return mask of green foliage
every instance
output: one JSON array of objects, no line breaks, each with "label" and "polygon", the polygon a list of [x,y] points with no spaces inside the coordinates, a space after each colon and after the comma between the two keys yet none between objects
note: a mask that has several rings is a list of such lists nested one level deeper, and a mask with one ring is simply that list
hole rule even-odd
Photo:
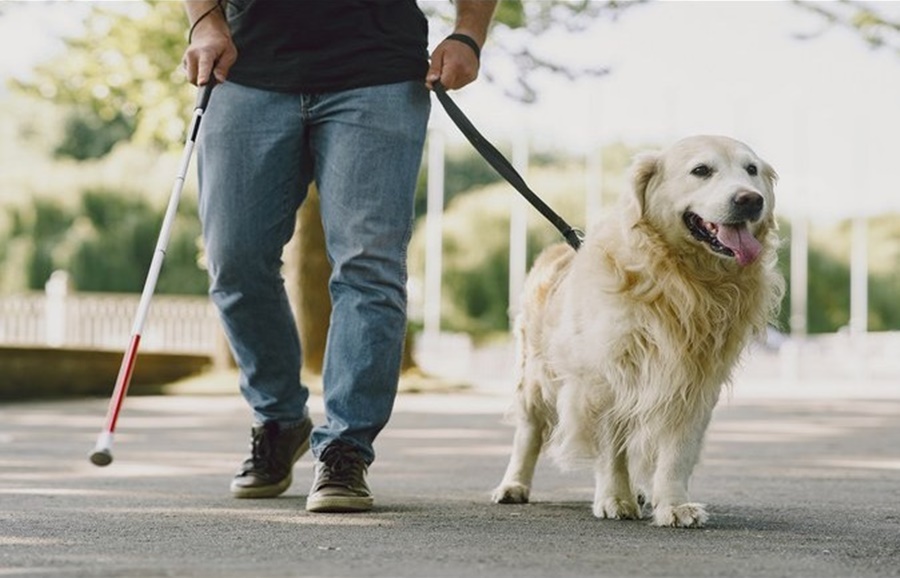
[{"label": "green foliage", "polygon": [[73,112],[66,121],[63,141],[59,145],[55,151],[56,156],[72,158],[76,160],[83,160],[103,157],[110,152],[115,144],[130,137],[134,130],[134,120],[120,113],[109,121],[102,120],[93,110],[83,110],[79,112]]},{"label": "green foliage", "polygon": [[526,24],[526,19],[525,12],[522,0],[502,0],[499,4],[496,11],[494,21],[500,23],[512,29],[523,28]]},{"label": "green foliage", "polygon": [[900,330],[900,307],[898,307],[898,296],[900,296],[900,271],[895,271],[894,274],[877,274],[870,277],[868,327],[872,331]]},{"label": "green foliage", "polygon": [[[58,269],[68,270],[76,289],[86,291],[141,292],[154,251],[165,208],[155,208],[139,196],[109,190],[93,189],[84,192],[75,207],[68,207],[58,201],[40,198],[11,210],[13,226],[8,228],[0,243],[14,248],[1,256],[0,266],[5,278],[16,278],[15,269],[23,266],[27,272],[22,289],[41,290],[52,272]],[[197,241],[200,231],[195,202],[183,201],[180,205],[157,287],[158,293],[191,294],[204,294],[207,287],[207,274],[199,267]]]},{"label": "green foliage", "polygon": [[[852,221],[845,220],[835,224],[811,228],[809,237],[807,329],[809,333],[826,333],[838,331],[850,322],[851,291],[850,287],[851,269]],[[868,315],[867,324],[870,331],[900,330],[900,302],[897,298],[900,293],[900,215],[887,214],[869,219],[868,225]],[[780,265],[788,282],[788,296],[790,292],[790,224],[782,223],[781,228],[784,241],[780,258]],[[786,296],[780,319],[784,328],[789,327],[790,303]]]},{"label": "green foliage", "polygon": [[[504,179],[472,148],[467,143],[464,148],[447,151],[445,156],[444,177],[444,207],[448,206],[456,196],[491,184],[500,182]],[[415,199],[415,215],[424,216],[427,211],[427,189],[428,169],[427,162],[423,162],[422,168],[419,175]],[[537,166],[545,166],[561,161],[552,157],[544,155],[532,159],[532,165]],[[508,157],[508,152],[500,150]]]},{"label": "green foliage", "polygon": [[[448,205],[444,215],[442,300],[442,329],[466,332],[477,337],[508,330],[509,240],[509,215],[514,203],[526,203],[505,181],[456,196]],[[564,167],[556,166],[529,171],[529,184],[566,219],[576,226],[582,226],[584,212],[583,193],[583,176]],[[541,248],[563,239],[553,227],[528,206],[528,223],[526,241],[527,261],[531,262]],[[413,275],[423,276],[425,261],[425,221],[421,221],[415,232],[410,250],[410,268]]]},{"label": "green foliage", "polygon": [[[42,287],[54,268],[53,250],[61,242],[66,230],[70,227],[73,219],[60,203],[51,200],[37,199],[34,204],[30,227],[29,236],[34,239],[30,261],[27,265],[27,279],[30,287]],[[25,221],[24,217],[17,220],[21,223]]]},{"label": "green foliage", "polygon": [[[184,112],[193,100],[194,90],[186,81],[180,69],[180,59],[186,44],[186,17],[181,2],[149,0],[142,3],[113,4],[109,7],[99,3],[93,7],[85,22],[85,30],[82,36],[65,39],[66,49],[61,55],[34,69],[34,80],[13,82],[13,86],[29,94],[49,100],[59,105],[76,107],[81,121],[71,125],[79,134],[67,137],[73,142],[63,149],[77,158],[89,158],[99,150],[111,148],[110,138],[134,138],[137,142],[165,148],[177,145],[183,138],[187,123]],[[74,142],[83,143],[88,150],[73,149]],[[90,142],[97,139],[103,146]]]}]

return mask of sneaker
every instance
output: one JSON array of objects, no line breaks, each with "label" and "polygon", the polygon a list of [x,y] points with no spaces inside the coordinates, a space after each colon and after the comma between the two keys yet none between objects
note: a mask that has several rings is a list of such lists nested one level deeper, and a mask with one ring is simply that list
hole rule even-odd
[{"label": "sneaker", "polygon": [[277,422],[267,422],[263,424],[254,425],[251,430],[251,452],[232,481],[230,488],[234,498],[270,498],[278,496],[288,489],[292,482],[292,470],[295,463],[309,448],[309,440],[313,425],[308,417],[299,426],[281,430]]},{"label": "sneaker", "polygon": [[372,510],[373,498],[365,480],[367,465],[360,453],[353,447],[343,442],[337,441],[328,445],[322,453],[315,465],[315,478],[306,503],[306,510],[312,512],[327,513],[360,512]]}]

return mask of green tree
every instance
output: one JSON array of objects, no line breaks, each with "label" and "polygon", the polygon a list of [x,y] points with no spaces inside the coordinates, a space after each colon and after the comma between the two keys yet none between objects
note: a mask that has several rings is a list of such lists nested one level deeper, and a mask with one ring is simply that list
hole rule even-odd
[{"label": "green tree", "polygon": [[[60,248],[60,260],[68,263],[75,286],[81,290],[100,291],[135,292],[142,290],[149,265],[152,260],[163,216],[163,210],[153,208],[141,198],[112,191],[92,190],[83,194],[75,223]],[[199,234],[199,224],[194,203],[187,201],[179,206],[164,262],[156,288],[158,293],[203,294],[207,287],[206,274],[198,267],[196,239]]]},{"label": "green tree", "polygon": [[[141,292],[154,251],[163,215],[162,209],[153,208],[145,199],[117,191],[89,190],[83,193],[76,204],[68,205],[56,200],[38,198],[10,210],[10,226],[3,244],[17,257],[4,260],[5,277],[13,277],[11,269],[21,267],[27,272],[25,289],[41,290],[52,272],[57,269],[68,269],[75,288],[86,291]],[[201,294],[207,292],[207,276],[198,266],[196,241],[200,228],[193,203],[187,202],[180,206],[157,287],[158,293]]]},{"label": "green tree", "polygon": [[[514,202],[527,203],[507,184],[503,182],[489,185],[455,197],[449,204],[443,219],[444,225],[442,255],[442,328],[452,331],[462,331],[481,337],[509,329],[509,222],[510,208]],[[575,226],[585,226],[576,220],[584,215],[583,172],[563,166],[556,166],[529,170],[530,185],[541,194],[542,198]],[[529,264],[541,249],[563,239],[555,228],[529,207],[526,243]],[[424,276],[425,258],[425,224],[420,222],[414,234],[410,250],[410,271],[417,277]]]},{"label": "green tree", "polygon": [[[161,0],[147,0],[142,3],[106,6],[100,3],[92,7],[81,35],[64,39],[66,48],[63,54],[35,67],[33,81],[14,81],[13,85],[22,91],[64,106],[75,107],[83,129],[91,128],[98,133],[115,129],[117,136],[156,147],[174,147],[183,142],[187,121],[185,112],[193,101],[195,91],[185,81],[180,68],[180,59],[185,46],[185,31],[186,19],[181,3]],[[109,135],[100,134],[97,139],[108,139]]]},{"label": "green tree", "polygon": [[55,148],[55,156],[72,158],[76,160],[83,160],[99,158],[104,156],[111,151],[115,144],[130,137],[134,129],[133,120],[120,113],[109,121],[99,118],[94,111],[82,107],[70,113],[65,125],[63,141]]},{"label": "green tree", "polygon": [[33,249],[26,267],[27,273],[27,280],[29,288],[42,288],[52,272],[56,268],[53,256],[55,248],[62,240],[66,232],[70,228],[73,221],[73,217],[62,204],[56,201],[44,199],[36,199],[30,217],[25,215],[18,215],[18,232],[25,233],[34,240]]}]

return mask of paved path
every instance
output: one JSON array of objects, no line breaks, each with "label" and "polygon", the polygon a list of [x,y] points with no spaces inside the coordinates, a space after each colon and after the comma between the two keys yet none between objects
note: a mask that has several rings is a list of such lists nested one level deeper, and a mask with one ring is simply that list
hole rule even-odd
[{"label": "paved path", "polygon": [[[242,457],[248,440],[248,412],[237,396],[129,397],[122,413],[112,466],[97,469],[86,460],[102,421],[106,399],[0,405],[0,576],[125,577],[186,576],[233,577],[324,576],[447,577],[642,576],[874,577],[900,576],[900,398],[885,387],[863,400],[854,384],[832,387],[825,396],[791,395],[769,383],[754,390],[745,386],[717,409],[693,486],[694,498],[709,505],[712,518],[707,528],[696,530],[659,529],[642,522],[601,521],[590,516],[591,482],[588,472],[558,473],[549,462],[540,462],[531,505],[493,506],[487,497],[504,470],[512,430],[500,420],[508,400],[494,390],[468,394],[402,394],[393,420],[378,442],[379,457],[369,473],[377,503],[376,511],[360,515],[315,515],[304,512],[304,499],[312,477],[309,456],[297,465],[294,485],[282,498],[260,501],[235,501],[227,495],[228,479]],[[320,399],[315,400],[312,417],[321,419]]]}]

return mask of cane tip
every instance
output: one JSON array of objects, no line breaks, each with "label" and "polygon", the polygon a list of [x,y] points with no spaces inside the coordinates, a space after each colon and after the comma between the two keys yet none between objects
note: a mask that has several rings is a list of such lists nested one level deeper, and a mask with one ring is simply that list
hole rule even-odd
[{"label": "cane tip", "polygon": [[89,455],[90,462],[99,467],[103,467],[109,465],[113,461],[113,457],[111,451],[107,448],[103,448],[105,449],[95,450]]}]

